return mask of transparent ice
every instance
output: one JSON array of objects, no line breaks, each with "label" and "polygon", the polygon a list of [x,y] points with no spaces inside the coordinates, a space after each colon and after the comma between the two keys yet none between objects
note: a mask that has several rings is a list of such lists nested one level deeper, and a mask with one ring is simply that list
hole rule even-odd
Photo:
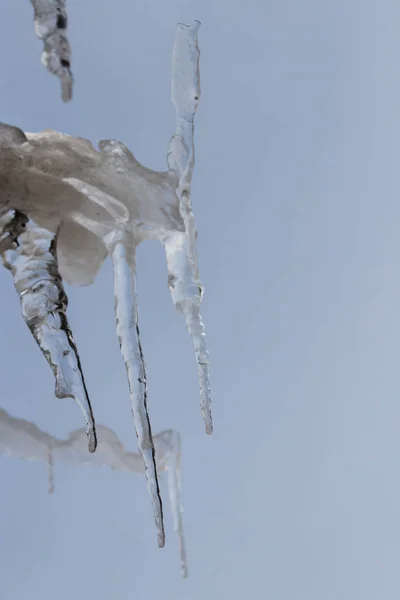
[{"label": "transparent ice", "polygon": [[[55,490],[54,475],[54,470],[57,463],[64,463],[75,465],[106,467],[115,470],[134,473],[144,473],[143,459],[139,453],[129,452],[125,449],[115,432],[105,426],[98,426],[99,441],[96,453],[88,453],[86,447],[86,436],[84,428],[72,431],[67,439],[59,439],[42,430],[34,423],[11,416],[4,410],[0,408],[0,455],[6,457],[13,457],[28,461],[39,461],[48,465],[48,491],[51,495]],[[179,433],[173,430],[166,430],[153,436],[158,474],[167,471],[169,493],[174,527],[179,540],[181,571],[183,577],[187,577],[188,573],[183,526],[183,512],[180,496],[180,475],[181,445]]]},{"label": "transparent ice", "polygon": [[61,84],[61,96],[64,101],[68,101],[72,99],[73,81],[73,76],[70,68],[71,64],[71,52],[69,42],[66,33],[68,22],[68,18],[66,8],[66,0],[31,0],[34,10],[34,23],[36,35],[43,41],[42,64],[47,68],[49,72],[59,77]]},{"label": "transparent ice", "polygon": [[[136,279],[136,246],[147,239],[157,239],[164,245],[168,270],[168,283],[174,305],[183,315],[194,346],[199,378],[201,411],[208,435],[212,432],[208,350],[200,310],[202,291],[196,256],[196,232],[190,197],[194,155],[193,139],[194,117],[200,97],[198,33],[199,22],[191,26],[178,24],[174,45],[172,67],[172,97],[176,112],[176,128],[168,149],[168,171],[157,172],[142,166],[123,143],[115,140],[102,140],[97,151],[89,141],[53,131],[26,133],[10,125],[0,124],[0,251],[5,267],[11,271],[21,303],[22,315],[53,371],[56,381],[56,397],[71,397],[77,402],[84,416],[90,453],[95,451],[98,435],[78,353],[66,316],[67,302],[62,280],[79,285],[92,283],[106,256],[110,256],[113,263],[116,329],[128,377],[131,405],[140,453],[143,457],[148,488],[152,501],[160,548],[165,544],[162,509],[147,402],[147,377],[139,333]],[[50,7],[64,10],[65,2],[34,2],[38,22],[47,32],[55,19]]]}]

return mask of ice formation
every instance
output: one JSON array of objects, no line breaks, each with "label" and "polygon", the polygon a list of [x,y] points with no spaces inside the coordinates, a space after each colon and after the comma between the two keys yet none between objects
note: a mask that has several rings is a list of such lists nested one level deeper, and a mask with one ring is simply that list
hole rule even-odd
[{"label": "ice formation", "polygon": [[43,41],[42,64],[47,68],[49,72],[55,75],[60,79],[61,85],[61,96],[64,101],[68,101],[72,99],[73,81],[73,76],[70,68],[71,64],[71,52],[69,42],[66,33],[68,23],[68,19],[66,9],[66,0],[31,0],[34,10],[34,22],[36,35]]},{"label": "ice formation", "polygon": [[154,448],[147,405],[147,384],[145,364],[139,334],[135,266],[136,245],[147,239],[157,239],[164,245],[168,270],[168,283],[174,305],[183,315],[194,346],[199,377],[201,410],[207,434],[212,432],[208,350],[200,310],[202,291],[196,256],[196,231],[191,206],[190,192],[194,158],[193,135],[195,114],[200,97],[198,33],[199,22],[191,26],[178,24],[173,53],[172,74],[172,97],[176,111],[176,129],[168,148],[168,171],[158,172],[146,168],[139,163],[124,144],[115,140],[100,141],[98,151],[88,141],[52,131],[30,134],[8,125],[0,125],[0,249],[4,264],[12,273],[16,289],[20,297],[23,317],[54,372],[57,397],[73,397],[84,414],[90,452],[96,449],[96,433],[93,415],[77,351],[66,317],[67,300],[62,283],[63,278],[71,284],[90,284],[106,256],[110,255],[113,262],[116,329],[128,376],[131,404],[139,449],[144,461],[147,483],[153,506],[160,548],[164,545],[163,515],[154,456]]},{"label": "ice formation", "polygon": [[[39,461],[48,465],[48,490],[51,495],[54,491],[54,472],[55,464],[60,462],[75,465],[106,467],[115,470],[136,473],[144,473],[144,463],[140,454],[126,451],[123,445],[115,433],[109,428],[102,426],[98,426],[99,441],[96,453],[92,454],[87,453],[85,445],[85,429],[79,429],[72,432],[66,440],[61,440],[39,429],[35,424],[25,420],[13,417],[0,407],[0,456],[13,457],[29,461]],[[175,430],[166,430],[154,436],[155,455],[158,474],[166,470],[168,477],[168,484],[174,528],[178,536],[180,552],[181,571],[183,577],[187,577],[188,572],[183,527],[183,512],[180,496],[180,469],[181,453],[180,436]]]}]

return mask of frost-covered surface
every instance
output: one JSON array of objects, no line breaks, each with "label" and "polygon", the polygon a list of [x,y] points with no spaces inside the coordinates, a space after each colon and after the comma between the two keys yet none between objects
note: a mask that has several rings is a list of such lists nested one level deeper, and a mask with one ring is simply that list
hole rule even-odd
[{"label": "frost-covered surface", "polygon": [[[176,129],[168,149],[168,171],[156,172],[141,165],[124,144],[115,140],[102,140],[97,151],[88,141],[52,131],[30,134],[8,125],[0,125],[0,219],[0,248],[6,265],[11,269],[24,312],[27,301],[36,315],[32,322],[23,315],[57,377],[66,383],[63,392],[77,401],[84,412],[92,450],[95,433],[91,410],[80,368],[75,369],[73,382],[70,369],[61,358],[72,338],[66,331],[65,304],[62,287],[62,278],[72,284],[91,284],[106,256],[111,255],[114,269],[114,289],[117,332],[128,377],[132,410],[139,448],[144,460],[148,487],[152,499],[160,547],[164,544],[163,518],[154,457],[154,449],[147,403],[147,380],[139,332],[135,269],[135,251],[138,244],[148,239],[158,239],[165,246],[169,287],[174,304],[183,315],[194,346],[200,383],[201,410],[207,434],[212,432],[208,354],[200,307],[202,295],[196,256],[196,230],[191,209],[191,183],[194,160],[193,138],[194,118],[200,95],[197,33],[199,25],[198,21],[192,26],[178,25],[173,52],[172,77],[172,97],[176,110]],[[32,269],[29,264],[35,244],[44,254]],[[29,245],[19,222],[14,219],[15,214],[22,215],[29,229]],[[16,265],[31,269],[30,279],[20,274]],[[80,365],[76,350],[68,359]]]},{"label": "frost-covered surface", "polygon": [[31,0],[34,10],[34,22],[36,35],[43,41],[42,64],[47,68],[49,72],[55,75],[60,79],[61,85],[61,93],[63,101],[68,101],[72,99],[73,81],[73,76],[70,68],[71,62],[71,52],[69,42],[66,33],[68,22],[68,18],[66,8],[66,0]]},{"label": "frost-covered surface", "polygon": [[[43,431],[31,422],[13,417],[4,410],[0,408],[0,455],[30,461],[39,461],[48,465],[48,490],[50,494],[54,492],[54,470],[57,463],[65,463],[77,466],[81,465],[88,466],[107,467],[114,470],[136,473],[144,473],[144,463],[140,454],[126,450],[114,431],[104,426],[98,426],[98,445],[95,454],[88,454],[86,447],[86,431],[81,429],[71,432],[68,438],[64,440],[55,437]],[[175,530],[178,535],[182,574],[185,578],[188,572],[183,528],[182,509],[180,494],[180,473],[181,447],[179,434],[173,430],[167,430],[153,436],[158,474],[167,471],[168,479],[168,487]]]}]

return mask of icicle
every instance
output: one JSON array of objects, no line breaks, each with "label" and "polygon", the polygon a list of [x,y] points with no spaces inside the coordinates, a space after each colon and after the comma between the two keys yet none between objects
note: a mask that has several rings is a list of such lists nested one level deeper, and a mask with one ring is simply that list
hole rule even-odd
[{"label": "icicle", "polygon": [[44,42],[44,47],[42,55],[42,64],[47,68],[49,72],[57,76],[61,82],[62,99],[66,102],[72,99],[73,77],[70,67],[70,60],[71,52],[66,32],[68,19],[66,9],[66,0],[31,0],[34,10],[34,19],[36,35]]},{"label": "icicle", "polygon": [[[4,226],[2,233],[8,232],[13,239],[13,248],[3,253],[3,263],[12,273],[16,289],[20,297],[22,314],[25,321],[53,371],[56,381],[55,395],[59,398],[72,397],[79,406],[85,418],[89,450],[94,453],[97,444],[94,419],[83,376],[76,346],[66,318],[67,299],[58,270],[56,254],[57,236],[48,230],[38,227],[34,221],[27,218],[17,211],[9,211],[10,222]],[[25,219],[24,231],[17,235],[24,217]],[[13,223],[17,223],[17,227],[13,230]]]},{"label": "icicle", "polygon": [[135,249],[133,241],[128,242],[126,235],[122,232],[112,232],[104,240],[112,258],[114,273],[114,283],[116,326],[118,338],[128,377],[132,410],[137,437],[139,450],[143,457],[148,489],[152,502],[155,520],[158,533],[158,545],[162,548],[165,544],[162,504],[160,495],[151,429],[147,406],[147,386],[145,364],[139,334],[135,268]]},{"label": "icicle", "polygon": [[185,234],[175,233],[166,236],[164,240],[169,274],[169,288],[174,302],[178,310],[184,314],[188,331],[193,341],[197,361],[200,387],[201,412],[204,420],[206,433],[211,434],[213,429],[212,425],[209,374],[209,359],[204,327],[200,312],[200,305],[202,298],[202,291],[197,262],[196,243],[197,233],[191,207],[190,188],[194,163],[194,117],[200,97],[199,54],[197,32],[200,24],[197,20],[193,26],[178,25],[173,52],[172,73],[172,98],[176,111],[176,129],[168,150],[168,159],[169,167],[177,175],[177,187],[176,191],[179,201],[179,209],[184,222]]},{"label": "icicle", "polygon": [[55,489],[54,482],[54,468],[52,450],[53,449],[49,448],[48,457],[48,494],[51,495],[53,494]]},{"label": "icicle", "polygon": [[[168,485],[171,508],[174,526],[174,529],[178,537],[180,556],[181,573],[183,578],[188,578],[188,568],[183,526],[183,509],[180,496],[181,492],[180,485],[180,474],[181,452],[180,435],[175,431],[171,430],[164,433],[164,444],[166,441],[169,447],[169,453],[165,448],[163,455],[167,457],[165,467],[168,474]],[[156,452],[157,465],[158,467],[158,455]]]}]

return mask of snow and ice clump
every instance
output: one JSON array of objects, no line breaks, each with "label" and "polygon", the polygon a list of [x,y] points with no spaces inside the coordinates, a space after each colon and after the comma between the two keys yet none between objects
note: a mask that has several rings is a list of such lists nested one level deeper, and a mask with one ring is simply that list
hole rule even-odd
[{"label": "snow and ice clump", "polygon": [[[143,459],[158,532],[158,543],[161,548],[165,541],[162,509],[147,402],[147,382],[145,364],[139,335],[135,255],[138,244],[148,239],[158,239],[165,247],[169,287],[174,304],[183,315],[194,346],[199,377],[201,411],[208,435],[212,432],[208,350],[200,310],[202,291],[196,256],[196,232],[190,197],[194,155],[193,137],[194,117],[200,97],[198,33],[199,22],[191,26],[178,25],[173,52],[172,75],[172,97],[176,112],[176,128],[168,149],[168,171],[157,172],[142,166],[124,144],[115,140],[102,140],[97,150],[89,141],[53,131],[26,133],[10,125],[0,124],[0,252],[5,266],[11,271],[21,303],[22,315],[53,371],[56,381],[56,397],[72,397],[83,411],[90,453],[97,447],[96,427],[77,349],[66,317],[67,301],[62,280],[75,284],[90,284],[107,255],[111,256],[114,272],[114,290],[117,335],[128,375],[131,403],[139,449]],[[35,9],[37,34],[44,39],[53,71],[60,76],[66,100],[72,87],[69,69],[61,60],[69,61],[66,43],[62,42],[66,23],[65,2],[61,0],[32,0]]]}]

